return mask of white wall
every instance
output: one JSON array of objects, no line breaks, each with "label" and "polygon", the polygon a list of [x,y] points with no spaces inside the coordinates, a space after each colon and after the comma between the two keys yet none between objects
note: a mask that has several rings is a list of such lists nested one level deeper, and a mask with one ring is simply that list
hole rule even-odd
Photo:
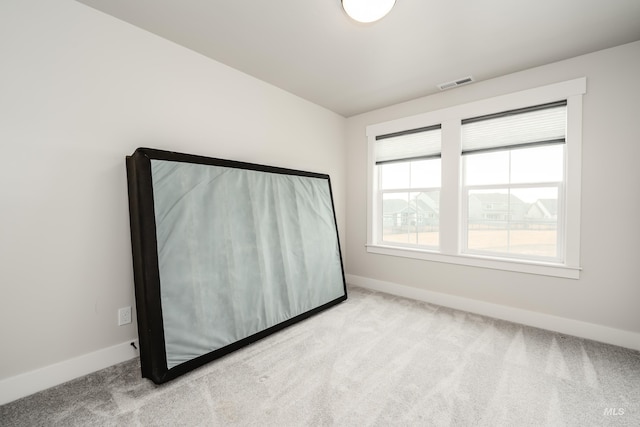
[{"label": "white wall", "polygon": [[[347,122],[347,270],[349,282],[462,307],[487,314],[542,326],[640,349],[640,192],[638,188],[640,179],[640,42],[618,47],[474,84],[349,118]],[[564,279],[370,254],[366,253],[367,141],[365,135],[365,126],[459,104],[536,87],[583,76],[587,77],[587,93],[584,97],[581,256],[582,273],[579,280]]]},{"label": "white wall", "polygon": [[137,337],[136,325],[117,326],[117,308],[134,304],[125,163],[125,156],[144,146],[331,174],[339,229],[344,232],[346,167],[344,143],[345,118],[179,46],[71,0],[1,0],[0,9],[0,290],[0,388],[16,384],[6,378],[32,379],[21,374],[125,343]]}]

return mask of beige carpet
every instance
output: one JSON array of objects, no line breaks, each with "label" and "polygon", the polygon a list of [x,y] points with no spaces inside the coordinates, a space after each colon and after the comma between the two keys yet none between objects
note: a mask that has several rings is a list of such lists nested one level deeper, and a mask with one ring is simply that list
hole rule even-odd
[{"label": "beige carpet", "polygon": [[129,361],[0,407],[0,426],[76,426],[101,425],[124,426],[222,426],[233,425],[266,426],[367,426],[371,425],[432,426],[590,426],[613,425],[640,426],[640,356],[639,352],[427,304],[351,287],[348,301],[160,387],[140,377],[138,360]]}]

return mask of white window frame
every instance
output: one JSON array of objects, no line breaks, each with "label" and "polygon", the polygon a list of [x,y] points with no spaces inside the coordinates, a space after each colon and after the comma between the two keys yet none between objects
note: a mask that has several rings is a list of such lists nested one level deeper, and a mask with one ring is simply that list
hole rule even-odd
[{"label": "white window frame", "polygon": [[[382,123],[367,126],[366,133],[368,140],[367,252],[371,253],[518,272],[574,279],[578,279],[580,272],[580,220],[582,133],[582,99],[586,91],[586,77],[575,79],[469,103]],[[462,119],[553,102],[567,100],[567,127],[565,148],[564,215],[559,221],[559,231],[564,233],[561,262],[551,262],[503,258],[461,252],[462,244],[462,191],[461,123]],[[381,243],[378,192],[378,176],[375,165],[375,146],[376,136],[438,124],[442,127],[442,170],[440,210],[440,249],[410,248]]]}]

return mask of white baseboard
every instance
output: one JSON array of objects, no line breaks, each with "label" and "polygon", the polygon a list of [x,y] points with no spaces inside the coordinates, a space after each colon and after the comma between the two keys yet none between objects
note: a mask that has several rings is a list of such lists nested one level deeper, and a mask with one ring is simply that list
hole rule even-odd
[{"label": "white baseboard", "polygon": [[138,339],[136,339],[70,359],[32,371],[0,380],[0,405],[4,404],[88,374],[139,356],[139,351],[131,345],[132,341],[138,349]]},{"label": "white baseboard", "polygon": [[434,304],[478,314],[522,324],[552,331],[637,350],[640,350],[640,334],[591,323],[520,309],[452,295],[440,293],[360,276],[346,274],[346,280],[348,284]]}]

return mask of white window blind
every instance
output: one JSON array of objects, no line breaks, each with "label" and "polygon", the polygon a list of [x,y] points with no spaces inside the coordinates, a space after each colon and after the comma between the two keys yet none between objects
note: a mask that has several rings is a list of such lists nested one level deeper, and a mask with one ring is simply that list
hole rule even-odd
[{"label": "white window blind", "polygon": [[376,149],[375,162],[377,165],[394,162],[420,159],[437,158],[441,157],[441,125],[431,126],[388,134],[376,136]]},{"label": "white window blind", "polygon": [[507,147],[514,148],[526,146],[561,143],[565,143],[566,129],[566,100],[557,102],[477,117],[462,120],[462,153],[464,154],[503,149]]}]

